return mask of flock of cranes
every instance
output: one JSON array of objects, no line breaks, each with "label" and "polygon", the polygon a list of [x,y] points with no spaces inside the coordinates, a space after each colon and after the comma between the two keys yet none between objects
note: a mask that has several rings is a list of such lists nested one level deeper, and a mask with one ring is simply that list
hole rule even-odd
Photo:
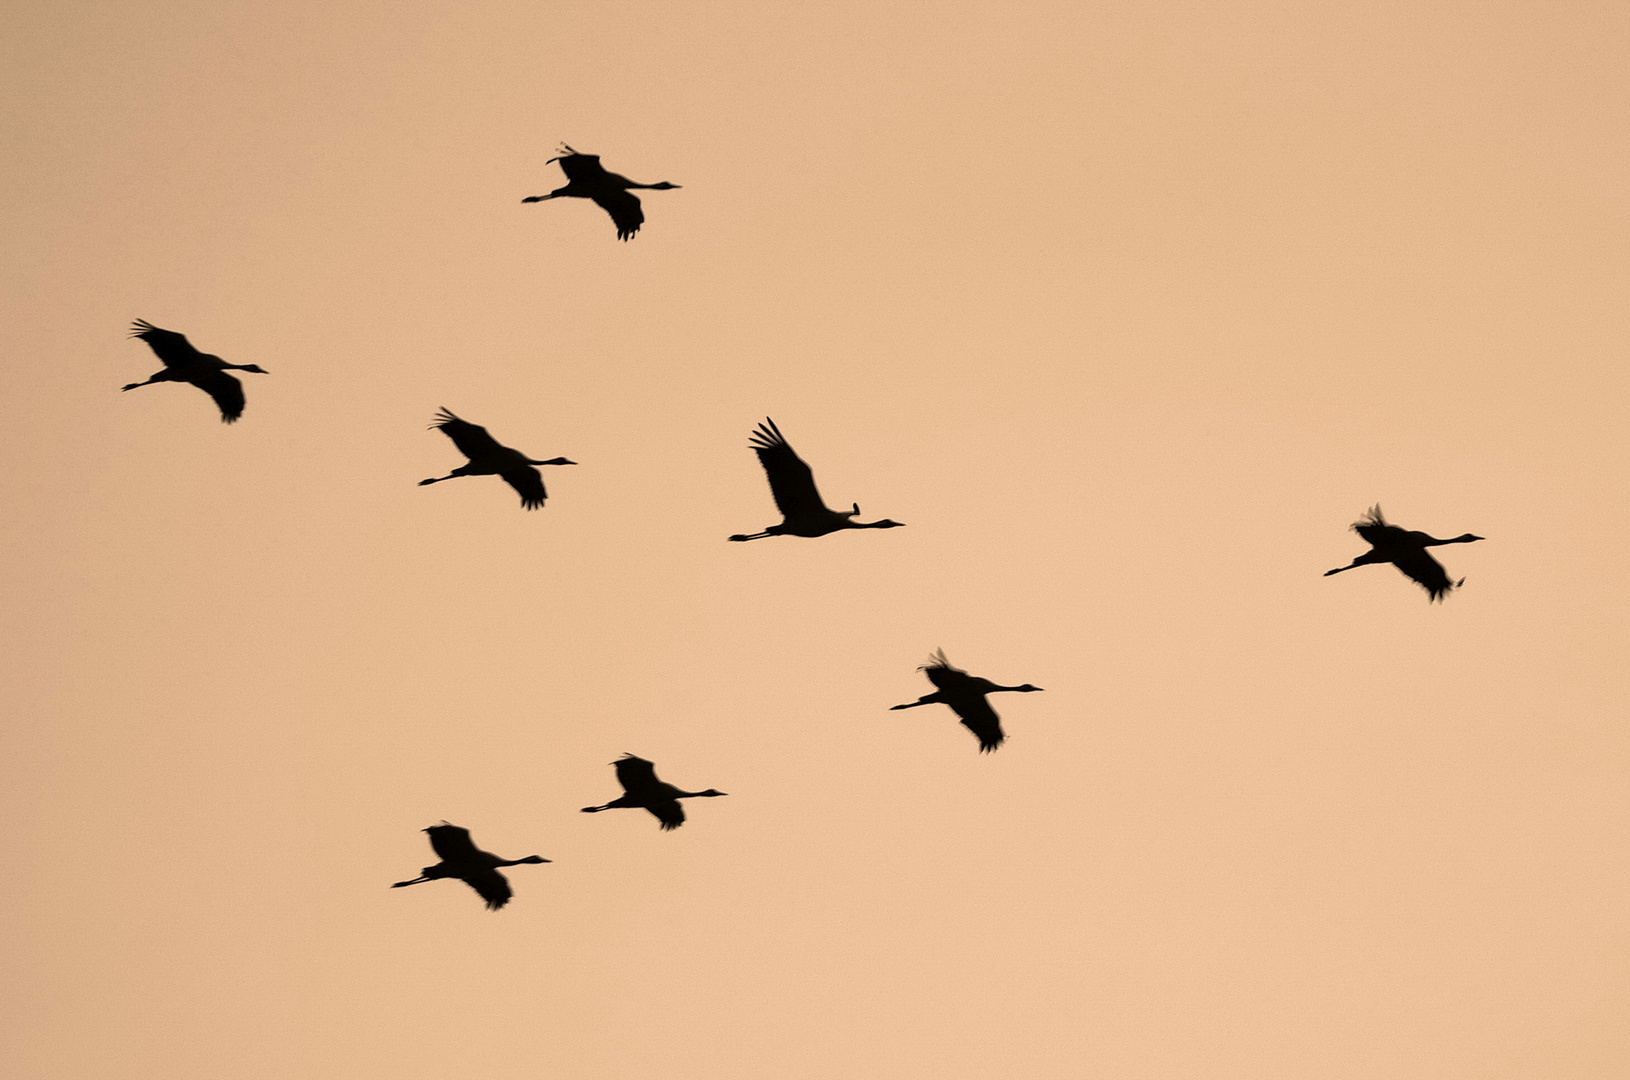
[{"label": "flock of cranes", "polygon": [[[729,541],[742,542],[776,536],[815,538],[849,529],[891,529],[903,524],[889,519],[860,523],[858,502],[848,511],[836,511],[825,505],[809,465],[798,456],[772,419],[767,418],[750,434],[750,446],[763,468],[782,521],[756,533],[731,535]],[[431,427],[445,434],[468,461],[445,475],[419,481],[422,486],[467,476],[499,476],[518,493],[525,510],[542,509],[548,494],[537,466],[575,465],[564,456],[540,461],[498,442],[485,428],[464,420],[443,406]],[[130,334],[145,341],[166,367],[145,381],[124,386],[125,391],[160,382],[186,382],[212,397],[225,423],[235,423],[246,409],[243,386],[228,370],[268,373],[256,364],[231,364],[195,348],[184,335],[137,319]],[[1426,548],[1482,540],[1471,532],[1446,540],[1389,524],[1377,504],[1351,527],[1371,546],[1349,564],[1326,572],[1326,577],[1365,565],[1390,563],[1426,590],[1430,602],[1441,601],[1465,579],[1453,580]],[[987,697],[998,692],[1032,693],[1043,689],[1028,683],[1005,687],[952,666],[941,649],[921,668],[936,690],[892,709],[901,710],[936,704],[946,705],[978,740],[981,754],[997,750],[1007,738]],[[514,895],[500,868],[551,862],[536,855],[510,861],[475,847],[468,830],[446,822],[424,829],[440,862],[422,870],[419,878],[395,883],[392,888],[448,878],[463,880],[494,910],[502,908]],[[564,145],[556,158],[569,182],[548,194],[524,199],[527,204],[562,197],[590,198],[611,216],[621,241],[633,238],[645,220],[641,205],[630,189],[677,189],[673,183],[641,184],[605,170],[596,155],[582,154]],[[646,809],[665,831],[676,829],[687,820],[681,799],[722,797],[719,790],[685,791],[658,779],[653,762],[627,753],[612,764],[624,794],[602,805],[581,808],[585,814],[624,808]]]}]

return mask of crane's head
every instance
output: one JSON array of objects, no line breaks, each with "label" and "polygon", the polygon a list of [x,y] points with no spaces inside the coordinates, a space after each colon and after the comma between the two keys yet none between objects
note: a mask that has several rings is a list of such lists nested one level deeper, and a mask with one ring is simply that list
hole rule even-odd
[{"label": "crane's head", "polygon": [[562,457],[558,457],[554,459],[542,460],[527,459],[530,464],[537,465],[574,465],[578,463]]},{"label": "crane's head", "polygon": [[547,859],[534,855],[517,860],[517,864],[541,864],[551,862],[552,860]]},{"label": "crane's head", "polygon": [[1044,689],[1027,683],[1014,688],[1013,689],[1017,692],[1039,692]]},{"label": "crane's head", "polygon": [[666,181],[650,184],[649,189],[660,190],[668,190],[680,188],[682,186]]},{"label": "crane's head", "polygon": [[247,372],[264,374],[269,372],[257,365],[252,364],[242,365],[237,366],[237,370],[241,370]]},{"label": "crane's head", "polygon": [[1485,538],[1469,533],[1467,533],[1455,538],[1455,542],[1471,542],[1481,540]]},{"label": "crane's head", "polygon": [[704,791],[696,793],[696,797],[721,797],[728,794],[711,788]]}]

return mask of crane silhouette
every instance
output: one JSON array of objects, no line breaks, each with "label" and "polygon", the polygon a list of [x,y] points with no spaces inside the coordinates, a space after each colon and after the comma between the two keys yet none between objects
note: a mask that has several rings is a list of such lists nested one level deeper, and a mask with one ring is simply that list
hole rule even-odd
[{"label": "crane silhouette", "polygon": [[683,791],[657,778],[651,761],[626,753],[623,757],[611,763],[616,771],[617,778],[624,790],[624,795],[604,805],[582,808],[583,813],[593,813],[616,808],[644,808],[657,818],[663,831],[676,830],[686,819],[685,811],[677,800],[694,797],[720,797],[726,794],[715,789],[693,792]]},{"label": "crane silhouette", "polygon": [[133,324],[130,336],[143,339],[166,366],[144,382],[128,384],[122,387],[123,392],[158,382],[186,382],[204,390],[218,406],[224,423],[233,423],[241,417],[245,407],[245,395],[239,379],[225,373],[228,369],[267,374],[263,368],[253,364],[242,365],[226,363],[217,356],[200,352],[180,333],[159,328],[139,318]]},{"label": "crane silhouette", "polygon": [[533,465],[575,465],[574,461],[561,457],[544,461],[529,458],[517,450],[501,445],[484,428],[462,420],[443,406],[431,428],[443,431],[469,460],[468,464],[456,468],[446,476],[421,480],[418,485],[423,486],[459,477],[483,475],[499,475],[520,495],[523,508],[530,510],[542,508],[547,496],[541,475]]},{"label": "crane silhouette", "polygon": [[421,876],[412,880],[394,883],[391,887],[398,888],[438,879],[455,878],[462,880],[481,896],[489,910],[499,910],[511,899],[513,892],[505,876],[498,872],[499,868],[523,864],[544,864],[552,861],[535,855],[508,861],[474,846],[469,830],[444,822],[425,829],[434,851],[442,859],[438,864],[423,868]]},{"label": "crane silhouette", "polygon": [[1465,578],[1451,582],[1444,568],[1425,548],[1433,546],[1474,542],[1485,538],[1469,533],[1448,539],[1439,539],[1418,531],[1407,531],[1389,523],[1384,519],[1380,506],[1376,504],[1351,528],[1371,545],[1371,550],[1357,557],[1348,565],[1327,571],[1324,576],[1329,576],[1364,565],[1390,562],[1408,577],[1423,587],[1429,595],[1429,602],[1440,601],[1451,591],[1463,585]]},{"label": "crane silhouette", "polygon": [[1006,737],[1000,725],[1000,719],[987,700],[987,695],[996,692],[1037,692],[1043,689],[1027,683],[1019,686],[1003,686],[953,667],[940,649],[931,658],[930,663],[919,668],[936,687],[936,692],[920,697],[917,701],[891,707],[891,712],[931,704],[945,704],[958,716],[961,723],[979,739],[981,753],[992,752],[1004,742]]},{"label": "crane silhouette", "polygon": [[671,190],[681,186],[665,181],[652,184],[638,183],[604,169],[598,155],[580,153],[562,143],[563,153],[545,163],[558,162],[569,183],[544,195],[525,197],[522,203],[534,203],[561,197],[577,197],[591,199],[609,214],[616,226],[619,240],[626,241],[635,235],[644,221],[644,215],[639,198],[628,189]]},{"label": "crane silhouette", "polygon": [[766,473],[775,502],[784,520],[758,533],[731,535],[728,540],[742,542],[772,536],[786,535],[818,537],[846,529],[879,529],[903,527],[903,523],[886,519],[873,522],[858,522],[853,520],[860,512],[857,502],[848,513],[833,511],[826,506],[816,486],[811,469],[792,449],[771,419],[767,418],[750,436],[751,445]]}]

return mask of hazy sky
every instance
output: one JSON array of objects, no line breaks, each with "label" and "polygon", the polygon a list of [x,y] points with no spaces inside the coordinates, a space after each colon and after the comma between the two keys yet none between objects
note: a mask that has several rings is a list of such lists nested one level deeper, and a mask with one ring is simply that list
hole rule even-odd
[{"label": "hazy sky", "polygon": [[[38,1080],[649,1080],[1593,1080],[1630,1074],[1629,440],[1625,434],[1630,243],[1630,9],[1619,3],[543,3],[64,2],[13,7],[4,37],[6,306],[4,712],[9,1075]],[[778,519],[746,436],[773,416],[834,504],[907,523],[901,530],[727,544]],[[1365,549],[1346,526],[1375,502],[1405,528],[1489,538],[1441,552],[1464,589],[1439,606],[1390,567],[1321,577]],[[160,366],[125,330],[135,317],[186,333],[201,350],[263,366],[233,427],[190,386],[118,390]],[[416,487],[462,461],[429,422],[444,405],[535,457],[569,456],[535,514],[495,477]],[[932,689],[915,669],[937,647],[975,674],[1048,691],[997,698],[1011,741],[988,756],[944,708],[887,711]],[[388,889],[435,860],[420,829],[446,818],[501,855],[555,859],[509,872],[517,898],[496,915],[456,881]],[[563,182],[546,160],[562,140],[647,183],[645,229],[627,245],[589,202],[520,203]],[[618,794],[609,761],[632,751],[680,786],[727,790],[668,835],[644,812],[577,813]]]}]

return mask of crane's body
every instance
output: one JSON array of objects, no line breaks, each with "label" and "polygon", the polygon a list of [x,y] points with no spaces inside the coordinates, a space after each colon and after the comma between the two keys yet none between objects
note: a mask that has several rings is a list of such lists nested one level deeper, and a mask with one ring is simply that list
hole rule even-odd
[{"label": "crane's body", "polygon": [[520,495],[523,507],[529,510],[541,508],[548,496],[540,474],[533,465],[572,465],[577,463],[563,457],[547,460],[530,459],[519,451],[498,443],[484,428],[463,420],[443,407],[431,428],[441,430],[470,461],[452,471],[446,476],[419,481],[422,486],[460,477],[483,475],[499,475]]},{"label": "crane's body", "polygon": [[1355,558],[1349,565],[1328,571],[1323,576],[1329,576],[1364,565],[1390,563],[1425,589],[1429,596],[1429,602],[1440,601],[1451,591],[1461,586],[1465,579],[1451,581],[1445,569],[1426,549],[1433,546],[1474,542],[1485,538],[1468,533],[1453,538],[1439,539],[1420,531],[1411,531],[1392,525],[1385,520],[1380,507],[1376,504],[1351,528],[1371,545],[1371,550]]},{"label": "crane's body", "polygon": [[616,226],[619,240],[626,241],[636,234],[645,219],[639,198],[631,193],[631,189],[670,190],[680,186],[666,181],[652,184],[639,183],[604,169],[598,155],[579,153],[563,145],[564,153],[546,163],[558,162],[568,180],[567,184],[544,195],[523,198],[523,203],[534,203],[562,197],[589,198],[607,212]]},{"label": "crane's body", "polygon": [[535,855],[513,860],[507,860],[475,847],[467,829],[444,822],[425,829],[433,849],[442,861],[435,865],[423,868],[419,878],[395,883],[391,887],[398,888],[433,880],[456,878],[465,882],[485,900],[488,910],[499,910],[509,901],[513,893],[505,876],[498,872],[499,868],[524,864],[542,864],[552,861]]},{"label": "crane's body", "polygon": [[143,382],[128,384],[122,387],[123,392],[159,382],[184,382],[195,386],[207,393],[216,403],[224,423],[235,423],[241,416],[245,407],[245,397],[242,385],[237,378],[225,373],[230,369],[257,373],[268,373],[255,364],[231,364],[214,355],[203,353],[194,347],[183,334],[159,328],[139,318],[133,324],[131,336],[144,340],[165,365],[164,369],[156,373]]},{"label": "crane's body", "polygon": [[834,511],[827,507],[816,486],[811,469],[791,448],[772,419],[767,418],[751,435],[750,444],[765,471],[775,502],[784,520],[755,534],[738,534],[730,536],[728,540],[740,542],[773,536],[789,535],[813,538],[848,529],[878,529],[902,527],[902,523],[886,519],[873,522],[856,522],[859,511],[858,502],[847,512]]},{"label": "crane's body", "polygon": [[892,711],[932,704],[943,704],[951,708],[963,725],[979,739],[981,753],[993,752],[1007,739],[1000,725],[1000,719],[988,702],[987,695],[996,692],[1038,692],[1043,689],[1027,683],[1016,686],[1000,685],[952,667],[941,649],[932,657],[930,663],[920,668],[936,687],[936,692],[920,697],[917,701],[891,707]]},{"label": "crane's body", "polygon": [[582,812],[591,813],[620,808],[644,808],[657,818],[663,831],[677,829],[687,818],[678,799],[698,797],[723,797],[726,793],[711,789],[695,792],[684,791],[657,778],[651,761],[626,753],[623,758],[612,763],[619,782],[625,793],[621,797],[600,806],[582,808]]}]

